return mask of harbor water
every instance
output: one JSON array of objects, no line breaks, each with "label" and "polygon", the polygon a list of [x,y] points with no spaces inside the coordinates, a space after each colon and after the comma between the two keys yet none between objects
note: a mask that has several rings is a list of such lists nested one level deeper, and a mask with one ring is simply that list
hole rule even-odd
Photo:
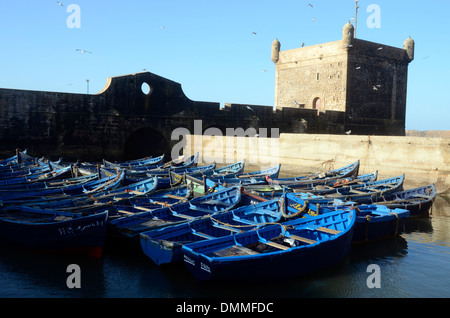
[{"label": "harbor water", "polygon": [[[94,259],[77,256],[67,256],[43,254],[23,250],[2,244],[0,248],[0,298],[163,298],[167,299],[204,298],[224,299],[229,297],[243,299],[247,297],[256,298],[388,298],[450,298],[450,197],[438,196],[433,205],[430,217],[409,220],[405,227],[405,231],[396,237],[373,243],[353,247],[349,255],[338,265],[310,276],[293,279],[288,281],[265,284],[236,283],[224,285],[206,285],[198,283],[183,265],[158,267],[139,250],[115,246],[107,241],[102,259]],[[68,283],[71,273],[67,267],[73,263],[80,267],[79,285],[71,289]],[[377,266],[380,280],[378,287],[370,283],[373,265]]]}]

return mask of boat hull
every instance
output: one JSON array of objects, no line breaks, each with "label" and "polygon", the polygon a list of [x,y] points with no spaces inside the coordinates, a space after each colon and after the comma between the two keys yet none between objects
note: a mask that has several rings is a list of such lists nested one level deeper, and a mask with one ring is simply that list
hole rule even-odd
[{"label": "boat hull", "polygon": [[72,254],[83,254],[95,257],[101,257],[106,229],[108,213],[105,212],[60,222],[44,223],[12,222],[8,220],[0,219],[0,239],[10,244],[27,249],[45,252]]},{"label": "boat hull", "polygon": [[[227,237],[209,241],[184,245],[182,249],[184,264],[198,281],[277,281],[311,274],[337,264],[343,260],[350,250],[353,234],[355,213],[349,212],[348,228],[340,234],[316,243],[303,245],[278,252],[259,253],[236,256],[222,255],[222,257],[211,257],[210,250],[218,251],[223,250],[242,245],[235,242],[256,243],[258,234],[255,230],[234,236],[234,242]],[[203,244],[203,251],[210,251],[205,253],[197,251],[199,244]],[[216,247],[204,246],[210,243],[218,245]],[[268,232],[272,227],[261,229]],[[279,224],[274,226],[280,228]],[[242,235],[246,236],[244,240]]]}]

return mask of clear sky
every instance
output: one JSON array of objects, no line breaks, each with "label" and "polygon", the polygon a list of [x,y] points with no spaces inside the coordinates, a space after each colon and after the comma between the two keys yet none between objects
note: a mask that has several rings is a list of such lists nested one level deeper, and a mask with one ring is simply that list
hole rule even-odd
[{"label": "clear sky", "polygon": [[[274,106],[275,66],[271,60],[271,43],[277,37],[281,43],[281,50],[299,48],[303,42],[307,46],[341,39],[343,25],[355,16],[355,0],[221,0],[129,0],[125,1],[107,0],[60,0],[61,4],[54,0],[0,0],[0,88],[8,88],[76,93],[87,93],[87,79],[89,79],[89,93],[98,93],[105,85],[108,77],[148,71],[180,83],[186,95],[193,100],[226,103],[243,103]],[[406,128],[418,130],[450,130],[450,82],[449,78],[450,26],[450,0],[359,0],[357,38],[402,48],[404,40],[410,35],[416,42],[415,60],[409,66]],[[367,11],[371,4],[377,5],[380,13],[378,20],[372,20],[374,11]],[[368,21],[380,22],[374,28]]]}]

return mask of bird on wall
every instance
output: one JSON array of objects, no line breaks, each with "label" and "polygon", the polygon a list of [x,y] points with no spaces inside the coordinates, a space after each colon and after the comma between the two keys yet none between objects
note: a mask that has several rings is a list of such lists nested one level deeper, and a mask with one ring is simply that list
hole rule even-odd
[{"label": "bird on wall", "polygon": [[350,135],[351,134],[351,130],[348,131],[344,133],[348,134],[346,135]]}]

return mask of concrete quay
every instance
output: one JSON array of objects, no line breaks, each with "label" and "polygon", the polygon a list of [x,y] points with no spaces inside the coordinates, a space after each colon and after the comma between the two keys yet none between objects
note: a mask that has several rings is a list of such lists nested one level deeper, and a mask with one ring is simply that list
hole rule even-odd
[{"label": "concrete quay", "polygon": [[434,183],[439,194],[450,193],[450,138],[435,138],[392,136],[336,135],[314,134],[285,134],[281,133],[279,138],[268,138],[225,136],[212,136],[190,135],[186,137],[185,155],[200,152],[202,163],[209,163],[216,162],[219,167],[245,158],[247,171],[267,168],[281,163],[280,176],[295,176],[339,168],[360,159],[360,175],[378,171],[379,180],[405,174],[405,189],[422,186]]}]

